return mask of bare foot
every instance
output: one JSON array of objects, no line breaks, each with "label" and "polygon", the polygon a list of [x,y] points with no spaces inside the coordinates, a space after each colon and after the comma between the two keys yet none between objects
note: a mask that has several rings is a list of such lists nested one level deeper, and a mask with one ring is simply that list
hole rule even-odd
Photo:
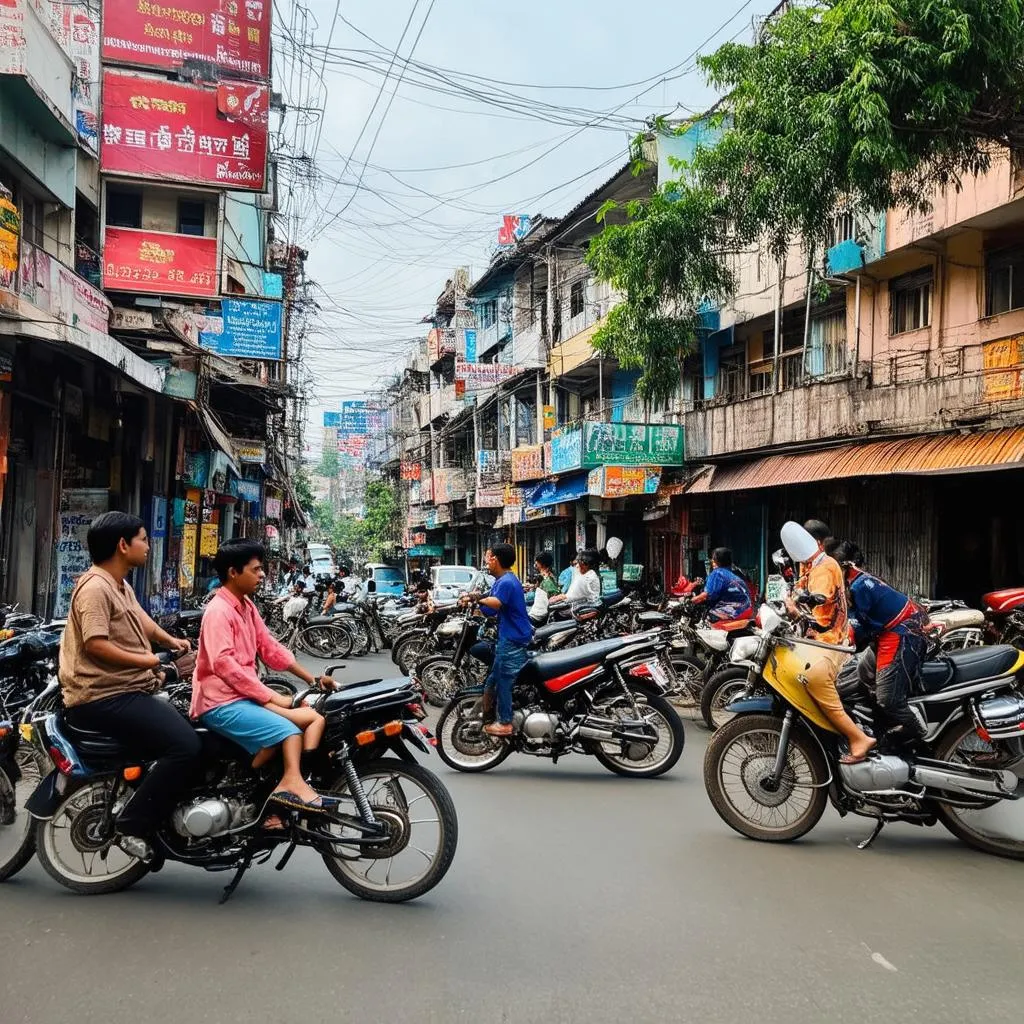
[{"label": "bare foot", "polygon": [[850,754],[840,759],[842,763],[849,764],[862,762],[873,748],[877,745],[877,740],[871,737],[865,735],[862,741],[854,742],[850,744]]}]

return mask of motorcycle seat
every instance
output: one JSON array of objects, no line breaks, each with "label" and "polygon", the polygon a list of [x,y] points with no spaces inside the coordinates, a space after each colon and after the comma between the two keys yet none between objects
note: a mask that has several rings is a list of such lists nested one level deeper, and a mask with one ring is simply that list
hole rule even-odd
[{"label": "motorcycle seat", "polygon": [[65,716],[61,715],[58,721],[59,732],[72,746],[86,764],[98,760],[107,761],[125,756],[126,752],[123,746],[111,736],[99,731],[77,728],[70,723]]},{"label": "motorcycle seat", "polygon": [[307,625],[313,626],[328,625],[339,625],[334,615],[319,615],[310,617],[307,621]]},{"label": "motorcycle seat", "polygon": [[1017,648],[1009,645],[997,645],[988,647],[979,647],[949,652],[944,659],[952,665],[954,683],[967,683],[996,677],[1006,674],[1016,665],[1021,653]]},{"label": "motorcycle seat", "polygon": [[673,621],[671,616],[657,611],[646,611],[638,614],[637,621],[641,627],[652,628],[669,624]]},{"label": "motorcycle seat", "polygon": [[606,609],[611,607],[619,603],[624,599],[625,595],[621,590],[615,590],[600,597],[600,604]]},{"label": "motorcycle seat", "polygon": [[178,621],[182,623],[193,622],[203,619],[204,609],[187,609],[179,612],[177,616]]},{"label": "motorcycle seat", "polygon": [[953,679],[953,666],[944,658],[943,658],[924,662],[921,667],[920,683],[922,691],[926,694],[938,693],[949,685]]},{"label": "motorcycle seat", "polygon": [[366,700],[372,700],[390,693],[406,689],[410,691],[409,700],[413,699],[411,683],[409,677],[399,677],[390,679],[362,682],[345,687],[328,695],[325,702],[325,708],[328,712],[340,710],[350,705]]},{"label": "motorcycle seat", "polygon": [[538,648],[542,646],[552,637],[576,628],[576,623],[571,619],[562,621],[550,623],[535,629],[533,640],[529,646],[532,648]]},{"label": "motorcycle seat", "polygon": [[599,641],[560,651],[537,655],[529,661],[520,674],[521,679],[526,674],[532,675],[542,681],[546,681],[567,673],[599,662],[609,655],[634,642],[635,638],[625,637]]},{"label": "motorcycle seat", "polygon": [[751,629],[752,618],[743,618],[745,619],[725,620],[718,620],[714,622],[711,628],[732,634],[740,635],[744,633],[749,633]]}]

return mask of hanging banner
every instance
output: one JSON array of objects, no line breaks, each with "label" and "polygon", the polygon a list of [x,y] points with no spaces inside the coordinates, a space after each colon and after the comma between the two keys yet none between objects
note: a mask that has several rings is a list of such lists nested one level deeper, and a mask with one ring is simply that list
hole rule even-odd
[{"label": "hanging banner", "polygon": [[660,481],[661,471],[659,467],[604,466],[590,471],[588,477],[588,491],[592,495],[610,499],[636,495],[652,495],[657,492]]},{"label": "hanging banner", "polygon": [[528,445],[511,450],[511,476],[513,481],[526,481],[536,479],[544,475],[543,454],[543,445]]},{"label": "hanging banner", "polygon": [[199,343],[201,347],[222,356],[264,360],[280,360],[282,355],[282,303],[273,301],[245,300],[224,298],[221,304],[222,315],[219,321],[221,327],[220,331],[202,331],[199,336]]},{"label": "hanging banner", "polygon": [[473,363],[457,358],[455,366],[455,381],[464,380],[464,391],[469,392],[485,390],[492,388],[510,378],[515,376],[523,370],[521,366],[505,363]]},{"label": "hanging banner", "polygon": [[217,295],[217,239],[113,227],[108,226],[105,231],[103,271],[103,288],[115,291],[201,297],[211,297]]},{"label": "hanging banner", "polygon": [[209,62],[229,72],[264,80],[270,77],[271,0],[174,0],[173,5],[145,0],[104,0],[102,54],[105,61],[160,68],[176,68],[188,61]]},{"label": "hanging banner", "polygon": [[263,191],[265,184],[268,133],[269,89],[264,85],[222,82],[214,89],[106,69],[103,76],[103,120],[100,159],[101,171],[157,180],[169,180],[212,185],[223,188]]},{"label": "hanging banner", "polygon": [[90,568],[91,562],[86,541],[88,531],[93,519],[109,509],[109,493],[106,488],[67,489],[62,493],[58,524],[59,531],[56,541],[56,588],[53,618],[64,618],[69,614],[71,595],[78,577]]},{"label": "hanging banner", "polygon": [[464,332],[464,350],[466,362],[475,363],[477,356],[477,333],[475,329],[466,329]]},{"label": "hanging banner", "polygon": [[18,268],[18,247],[20,232],[20,217],[18,209],[10,199],[0,193],[0,288],[13,289]]}]

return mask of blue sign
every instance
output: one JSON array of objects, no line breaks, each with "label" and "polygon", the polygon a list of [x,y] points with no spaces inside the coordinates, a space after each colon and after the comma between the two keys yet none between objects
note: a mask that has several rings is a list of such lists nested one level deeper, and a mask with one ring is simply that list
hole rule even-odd
[{"label": "blue sign", "polygon": [[282,306],[280,302],[236,299],[223,299],[222,304],[223,330],[219,333],[201,332],[199,338],[201,347],[220,355],[248,359],[280,360],[282,356]]},{"label": "blue sign", "polygon": [[477,358],[477,333],[475,329],[467,329],[464,331],[465,345],[465,360],[468,362],[476,362]]},{"label": "blue sign", "polygon": [[346,436],[355,435],[366,435],[369,431],[369,416],[368,403],[364,401],[348,401],[342,403],[339,426],[339,434]]},{"label": "blue sign", "polygon": [[552,436],[551,443],[551,465],[548,470],[553,473],[559,473],[579,468],[582,464],[583,446],[583,440],[582,431],[577,428],[571,428]]},{"label": "blue sign", "polygon": [[527,500],[527,508],[539,508],[577,500],[588,495],[588,472],[583,472],[551,481],[546,481],[535,488]]},{"label": "blue sign", "polygon": [[239,498],[248,502],[259,502],[261,495],[261,485],[259,481],[255,481],[243,479],[239,479],[235,481],[235,490]]},{"label": "blue sign", "polygon": [[341,424],[341,412],[329,412],[325,411],[323,414],[323,427],[330,429],[332,428],[337,429]]},{"label": "blue sign", "polygon": [[283,299],[283,279],[281,274],[269,272],[263,272],[263,293],[267,298],[276,299]]}]

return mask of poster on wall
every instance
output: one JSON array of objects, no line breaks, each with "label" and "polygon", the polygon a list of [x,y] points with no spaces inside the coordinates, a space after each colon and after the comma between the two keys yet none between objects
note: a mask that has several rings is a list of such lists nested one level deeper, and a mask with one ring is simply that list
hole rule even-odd
[{"label": "poster on wall", "polygon": [[197,552],[197,544],[198,526],[194,524],[186,524],[182,540],[181,557],[179,565],[179,585],[182,591],[190,592],[193,588],[195,583],[195,568]]},{"label": "poster on wall", "polygon": [[58,525],[59,531],[56,541],[56,585],[53,618],[64,618],[68,615],[72,591],[79,576],[90,568],[91,563],[85,537],[93,520],[109,508],[109,493],[107,489],[94,488],[67,489],[62,494]]}]

